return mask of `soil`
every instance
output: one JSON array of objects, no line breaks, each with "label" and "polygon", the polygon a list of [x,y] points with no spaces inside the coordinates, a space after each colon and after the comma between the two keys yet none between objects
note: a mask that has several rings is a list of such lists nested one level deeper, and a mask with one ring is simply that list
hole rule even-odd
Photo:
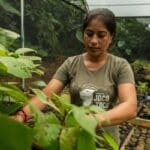
[{"label": "soil", "polygon": [[59,56],[58,58],[52,59],[44,59],[41,64],[40,69],[42,69],[44,73],[45,74],[41,76],[37,75],[33,75],[33,77],[31,79],[27,79],[25,82],[27,87],[29,87],[31,83],[32,82],[40,80],[45,81],[45,83],[48,83],[58,68],[65,60],[67,58],[63,56]]}]

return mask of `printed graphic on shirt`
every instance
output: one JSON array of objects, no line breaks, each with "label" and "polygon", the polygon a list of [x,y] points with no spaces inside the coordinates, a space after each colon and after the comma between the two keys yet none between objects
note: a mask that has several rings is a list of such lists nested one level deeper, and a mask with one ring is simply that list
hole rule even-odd
[{"label": "printed graphic on shirt", "polygon": [[92,104],[93,98],[93,93],[96,91],[93,89],[84,89],[80,91],[80,98],[82,99],[84,107],[85,106],[87,106]]},{"label": "printed graphic on shirt", "polygon": [[109,108],[110,102],[110,97],[108,93],[103,89],[102,90],[98,89],[95,88],[91,86],[92,87],[86,87],[82,88],[82,90],[80,92],[80,97],[82,101],[82,103],[85,107],[86,106],[93,104],[98,106],[105,110],[107,110]]},{"label": "printed graphic on shirt", "polygon": [[103,91],[103,92],[99,90],[97,92],[96,90],[93,94],[93,104],[94,104],[104,109],[105,110],[107,110],[109,108],[110,102],[110,98],[109,94]]}]

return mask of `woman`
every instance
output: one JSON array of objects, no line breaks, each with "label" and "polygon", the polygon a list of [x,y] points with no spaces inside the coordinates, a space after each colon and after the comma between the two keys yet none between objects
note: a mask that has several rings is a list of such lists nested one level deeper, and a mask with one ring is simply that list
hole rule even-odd
[{"label": "woman", "polygon": [[[52,79],[43,91],[49,96],[51,92],[60,93],[64,88],[67,84],[69,86],[69,90],[71,97],[72,103],[79,105],[89,105],[94,104],[99,106],[106,110],[106,112],[102,114],[95,114],[95,116],[99,121],[102,126],[103,126],[117,138],[118,133],[118,129],[115,125],[120,124],[136,116],[137,107],[136,94],[134,79],[133,73],[129,64],[125,59],[115,56],[109,53],[108,49],[114,38],[116,30],[115,16],[109,9],[97,9],[89,11],[85,18],[83,26],[83,38],[86,52],[82,54],[76,56],[70,57],[60,66],[54,75]],[[30,118],[30,111],[28,106],[26,106],[16,114],[15,118],[20,121],[24,121]],[[35,97],[31,100],[31,104],[32,103],[42,110],[46,106],[41,103],[37,97]]]}]

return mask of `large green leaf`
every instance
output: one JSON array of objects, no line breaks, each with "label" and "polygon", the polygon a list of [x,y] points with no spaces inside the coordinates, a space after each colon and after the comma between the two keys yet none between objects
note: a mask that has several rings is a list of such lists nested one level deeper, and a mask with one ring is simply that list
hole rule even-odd
[{"label": "large green leaf", "polygon": [[49,145],[45,147],[44,146],[42,150],[60,150],[59,145],[59,140],[57,139],[52,141],[51,141],[50,145]]},{"label": "large green leaf", "polygon": [[65,112],[67,112],[71,109],[72,105],[69,103],[69,99],[67,96],[66,103],[63,96],[62,97],[57,95],[54,93],[51,94],[51,99],[53,102],[59,109],[62,115],[65,115]]},{"label": "large green leaf", "polygon": [[[35,73],[39,75],[43,75],[44,73],[44,72],[36,67],[40,66],[40,64],[38,64],[34,63],[34,59],[36,59],[37,61],[37,57],[30,57],[32,56],[28,57],[22,57],[22,56],[18,58],[18,63],[19,63],[24,67],[20,68],[27,72],[29,73],[27,74]],[[38,60],[38,61],[42,59],[38,58]]]},{"label": "large green leaf", "polygon": [[75,150],[77,137],[78,133],[78,130],[80,129],[76,128],[63,128],[62,132],[61,130],[60,141],[60,150]]},{"label": "large green leaf", "polygon": [[1,43],[0,45],[0,56],[7,56],[8,55],[8,51]]},{"label": "large green leaf", "polygon": [[46,87],[47,84],[42,80],[38,80],[36,81],[35,81],[31,83],[32,87],[37,87],[42,88]]},{"label": "large green leaf", "polygon": [[33,61],[41,61],[41,58],[37,56],[21,56],[21,58]]},{"label": "large green leaf", "polygon": [[36,53],[36,50],[35,50],[28,48],[20,48],[16,50],[15,53],[19,55],[23,55],[27,53],[32,52]]},{"label": "large green leaf", "polygon": [[94,116],[89,113],[87,116],[87,112],[88,114],[87,110],[84,109],[86,108],[80,107],[74,107],[73,109],[73,113],[75,118],[79,125],[93,136],[96,136],[96,134],[95,130],[98,123],[97,119],[95,118],[94,117]]},{"label": "large green leaf", "polygon": [[0,86],[0,91],[7,95],[11,96],[16,102],[20,102],[24,103],[24,104],[28,102],[28,98],[26,96],[19,88],[14,85],[7,83],[1,83]]},{"label": "large green leaf", "polygon": [[57,110],[55,111],[60,112],[59,108],[46,96],[48,95],[44,95],[46,94],[42,91],[38,89],[32,89],[32,90],[38,97],[41,102],[48,105],[53,108],[55,109],[53,110]]},{"label": "large green leaf", "polygon": [[83,33],[81,31],[77,31],[76,33],[76,37],[82,44],[83,42]]},{"label": "large green leaf", "polygon": [[23,105],[19,103],[9,102],[0,101],[0,113],[8,115],[14,114],[17,110],[23,106]]},{"label": "large green leaf", "polygon": [[44,114],[38,109],[34,106],[31,106],[31,110],[35,118],[35,123],[34,127],[35,137],[34,137],[36,144],[37,142],[40,146],[45,147],[49,147],[51,145],[52,147],[52,143],[56,141],[58,139],[61,127],[60,123],[56,116],[53,113],[49,114]]},{"label": "large green leaf", "polygon": [[12,39],[16,39],[20,37],[21,36],[17,33],[6,29],[0,27],[0,34]]},{"label": "large green leaf", "polygon": [[0,0],[0,5],[7,11],[15,14],[19,16],[20,16],[20,12],[12,6],[11,5],[10,3],[6,2],[6,0]]},{"label": "large green leaf", "polygon": [[24,125],[9,118],[5,116],[0,115],[0,149],[3,150],[31,150],[33,135],[33,134],[32,130]]},{"label": "large green leaf", "polygon": [[14,32],[0,27],[0,45],[1,43],[4,47],[8,48],[16,39],[20,37],[20,35]]},{"label": "large green leaf", "polygon": [[40,70],[36,68],[38,66],[36,65],[30,60],[23,58],[16,58],[12,57],[8,56],[10,57],[0,57],[0,61],[3,65],[7,67],[7,73],[8,73],[14,76],[21,78],[31,78],[32,76],[33,71],[35,73],[41,73],[41,74],[44,72],[39,72]]},{"label": "large green leaf", "polygon": [[3,76],[9,76],[9,74],[7,72],[7,68],[4,64],[0,63],[0,75]]},{"label": "large green leaf", "polygon": [[27,78],[32,77],[30,70],[27,70],[26,65],[25,67],[24,63],[20,62],[19,59],[18,59],[11,57],[1,57],[0,60],[0,62],[4,64],[7,68],[7,72],[10,74],[20,78]]},{"label": "large green leaf", "polygon": [[64,93],[60,95],[60,99],[62,102],[70,104],[71,103],[71,99],[69,94],[64,94]]},{"label": "large green leaf", "polygon": [[43,147],[47,147],[48,146],[52,144],[50,143],[52,143],[56,140],[58,139],[60,130],[60,125],[56,124],[51,124],[43,123],[41,124],[36,124],[36,126],[34,128],[34,132],[36,133],[35,136],[35,141],[40,145]]},{"label": "large green leaf", "polygon": [[66,117],[65,120],[65,125],[68,127],[75,127],[79,126],[79,124],[76,120],[73,114],[73,111],[69,111],[71,112],[68,112]]},{"label": "large green leaf", "polygon": [[93,136],[84,130],[80,130],[80,131],[77,143],[77,150],[96,150],[96,146],[95,141]]},{"label": "large green leaf", "polygon": [[108,143],[113,149],[114,150],[119,150],[118,144],[116,142],[113,137],[109,134],[105,132],[102,133],[102,134],[105,139]]},{"label": "large green leaf", "polygon": [[98,114],[104,113],[104,110],[101,108],[95,105],[91,105],[91,106],[88,107],[90,108],[87,107],[91,112],[96,113],[100,113]]}]

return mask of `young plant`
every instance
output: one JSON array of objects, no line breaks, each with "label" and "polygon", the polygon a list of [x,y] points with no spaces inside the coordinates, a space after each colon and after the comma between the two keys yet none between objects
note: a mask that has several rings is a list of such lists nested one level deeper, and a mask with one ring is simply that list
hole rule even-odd
[{"label": "young plant", "polygon": [[146,92],[148,89],[148,82],[144,82],[138,81],[137,88],[138,92],[142,94]]},{"label": "young plant", "polygon": [[[37,89],[33,89],[34,93],[39,97],[42,102],[48,104],[50,107],[51,112],[44,113],[44,114],[35,107],[31,105],[31,109],[34,117],[34,125],[33,129],[35,134],[34,137],[34,144],[40,149],[45,150],[49,149],[54,150],[84,150],[82,149],[90,150],[107,149],[114,150],[118,150],[118,146],[113,138],[110,134],[105,132],[102,127],[97,127],[98,123],[98,120],[92,115],[95,113],[103,113],[104,111],[100,108],[96,106],[92,105],[93,106],[79,106],[81,107],[71,104],[70,101],[69,96],[65,94],[63,94],[59,96],[53,93],[51,97],[51,101],[50,99],[46,97],[44,93]],[[96,134],[98,129],[100,134]]]},{"label": "young plant", "polygon": [[[31,78],[33,73],[34,73],[41,75],[44,73],[39,69],[38,70],[39,63],[42,59],[39,57],[27,55],[29,56],[25,56],[25,54],[29,53],[34,53],[37,51],[27,48],[20,48],[15,51],[16,52],[11,52],[6,48],[9,47],[13,42],[13,41],[19,37],[19,35],[11,31],[0,28],[0,75],[1,79],[0,84],[0,113],[9,114],[13,114],[16,110],[24,105],[28,102],[28,98],[27,97],[24,93],[19,86],[17,82],[7,82],[5,81],[6,77],[12,78],[22,79]],[[8,46],[5,45],[9,44],[8,45]]]}]

